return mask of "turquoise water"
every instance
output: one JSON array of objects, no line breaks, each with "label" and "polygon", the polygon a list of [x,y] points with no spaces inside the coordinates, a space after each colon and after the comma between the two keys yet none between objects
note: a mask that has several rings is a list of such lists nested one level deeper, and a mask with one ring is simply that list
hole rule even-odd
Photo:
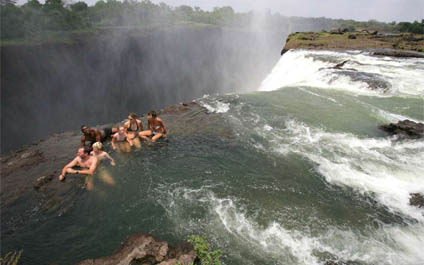
[{"label": "turquoise water", "polygon": [[4,238],[2,243],[12,249],[24,249],[23,262],[31,264],[73,264],[84,259],[110,255],[123,239],[136,232],[145,232],[174,244],[192,234],[206,234],[214,247],[222,250],[224,264],[323,264],[328,259],[357,262],[361,264],[421,264],[424,258],[421,250],[424,246],[424,219],[422,210],[408,205],[409,193],[424,191],[423,164],[424,140],[397,140],[386,135],[377,126],[401,117],[424,121],[423,96],[357,94],[345,90],[289,84],[281,89],[222,96],[207,96],[197,100],[201,104],[186,112],[161,116],[171,132],[168,141],[158,143],[127,154],[111,153],[117,162],[116,168],[104,163],[93,177],[93,190],[82,190],[70,209],[60,216],[55,212],[47,214],[48,218],[41,221],[35,219],[15,234]]}]

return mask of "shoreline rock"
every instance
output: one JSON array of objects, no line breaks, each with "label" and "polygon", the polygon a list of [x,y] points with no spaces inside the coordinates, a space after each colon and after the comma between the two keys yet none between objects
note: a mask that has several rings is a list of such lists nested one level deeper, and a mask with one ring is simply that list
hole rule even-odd
[{"label": "shoreline rock", "polygon": [[373,55],[384,56],[389,56],[409,58],[411,57],[418,58],[424,58],[424,34],[418,34],[407,33],[399,34],[379,34],[376,32],[360,31],[362,32],[346,32],[338,31],[337,33],[321,32],[298,32],[290,34],[282,51],[281,50],[281,55],[291,49],[322,50],[364,50],[371,51]]},{"label": "shoreline rock", "polygon": [[194,263],[197,257],[193,245],[187,242],[182,242],[174,246],[170,245],[166,242],[158,239],[150,235],[142,233],[138,233],[128,236],[117,250],[116,249],[113,255],[94,259],[88,259],[81,262],[77,265],[128,265],[132,264],[155,265],[190,265]]},{"label": "shoreline rock", "polygon": [[419,193],[412,193],[411,192],[409,201],[410,205],[415,206],[419,208],[424,208],[424,195],[423,195]]},{"label": "shoreline rock", "polygon": [[[74,204],[85,190],[85,177],[80,175],[73,177],[66,178],[65,183],[59,181],[58,176],[61,169],[75,157],[75,153],[79,146],[81,133],[76,130],[62,133],[56,133],[49,136],[45,139],[16,149],[0,156],[2,192],[0,194],[2,217],[0,230],[2,237],[11,236],[25,226],[28,221],[36,215],[39,220],[55,215],[60,216],[72,208]],[[190,110],[194,110],[199,105],[195,101],[167,107],[157,112],[167,119],[174,119]]]},{"label": "shoreline rock", "polygon": [[424,124],[408,120],[404,120],[396,123],[391,123],[388,125],[382,125],[378,127],[392,135],[397,135],[403,137],[414,138],[412,139],[420,138],[424,137]]}]

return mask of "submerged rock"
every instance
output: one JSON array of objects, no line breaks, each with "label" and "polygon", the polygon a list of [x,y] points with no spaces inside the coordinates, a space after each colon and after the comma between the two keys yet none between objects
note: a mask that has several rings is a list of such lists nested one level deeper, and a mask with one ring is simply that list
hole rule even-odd
[{"label": "submerged rock", "polygon": [[[389,82],[385,81],[383,77],[381,75],[373,73],[360,72],[355,70],[356,69],[347,69],[339,71],[338,70],[337,74],[347,76],[353,81],[356,82],[362,82],[366,84],[367,84],[368,88],[372,90],[381,90],[382,92],[386,92],[391,88],[391,84]],[[333,68],[336,69],[343,69],[341,68]]]},{"label": "submerged rock", "polygon": [[405,136],[411,138],[420,138],[424,137],[424,124],[408,120],[402,120],[404,121],[400,121],[397,123],[391,123],[388,125],[384,125],[380,126],[381,129],[393,135]]},{"label": "submerged rock", "polygon": [[42,190],[43,186],[47,184],[48,183],[53,180],[54,176],[54,174],[50,174],[46,176],[42,176],[37,179],[34,185],[34,189],[38,191],[41,190]]},{"label": "submerged rock", "polygon": [[419,193],[412,193],[409,201],[410,205],[414,206],[418,206],[416,207],[420,208],[424,207],[424,195],[423,195]]},{"label": "submerged rock", "polygon": [[113,265],[118,264],[122,265],[139,264],[152,265],[156,264],[161,265],[174,265],[178,264],[183,265],[188,265],[193,264],[197,256],[193,246],[189,243],[183,242],[175,246],[170,246],[167,242],[154,238],[153,236],[142,233],[138,233],[129,236],[115,252],[115,254],[111,256],[94,259],[88,259],[83,261],[78,265]]}]

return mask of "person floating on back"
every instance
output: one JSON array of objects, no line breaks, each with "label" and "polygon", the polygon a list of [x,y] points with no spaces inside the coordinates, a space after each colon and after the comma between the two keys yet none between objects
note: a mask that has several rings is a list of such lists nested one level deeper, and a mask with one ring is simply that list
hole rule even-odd
[{"label": "person floating on back", "polygon": [[131,146],[133,145],[132,140],[130,140],[126,132],[125,133],[125,128],[122,126],[120,126],[118,132],[113,135],[111,143],[112,144],[112,148],[115,150],[126,152],[130,152]]},{"label": "person floating on back", "polygon": [[[155,142],[160,138],[167,134],[166,128],[163,122],[160,118],[157,117],[157,113],[154,111],[152,111],[148,113],[148,119],[147,130],[140,132],[139,135],[142,139],[149,141]],[[149,136],[153,137],[151,139],[151,140],[147,137]]]},{"label": "person floating on back", "polygon": [[[91,148],[86,146],[78,149],[77,156],[69,163],[63,168],[61,173],[59,176],[59,180],[62,181],[65,179],[65,175],[68,173],[73,174],[79,174],[92,175],[95,171],[97,167],[98,163],[98,158],[95,156],[90,156],[90,154]],[[73,167],[77,167],[75,166],[82,168],[79,170],[73,169]]]},{"label": "person floating on back", "polygon": [[105,128],[100,130],[95,128],[90,128],[86,125],[82,125],[81,128],[83,135],[81,138],[81,142],[80,147],[84,147],[85,146],[87,141],[89,142],[89,146],[91,146],[96,142],[102,142],[104,141],[113,134],[117,132],[117,128]]},{"label": "person floating on back", "polygon": [[114,160],[107,152],[103,151],[102,152],[103,146],[104,145],[100,142],[95,142],[92,147],[93,147],[93,152],[92,150],[91,155],[95,155],[99,162],[107,158],[108,159],[110,160],[110,164],[113,166],[115,166],[116,165]]},{"label": "person floating on back", "polygon": [[133,113],[131,113],[128,117],[128,121],[124,123],[124,127],[127,134],[127,136],[133,143],[138,149],[140,146],[140,142],[138,138],[137,139],[139,132],[140,132],[144,130],[144,128],[141,120],[137,119],[137,115]]}]

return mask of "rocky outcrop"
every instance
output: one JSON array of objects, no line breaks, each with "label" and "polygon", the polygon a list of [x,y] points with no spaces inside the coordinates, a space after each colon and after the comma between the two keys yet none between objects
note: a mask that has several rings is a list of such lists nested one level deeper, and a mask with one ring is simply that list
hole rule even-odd
[{"label": "rocky outcrop", "polygon": [[424,195],[419,193],[412,193],[409,201],[410,205],[415,206],[419,208],[420,208],[424,207]]},{"label": "rocky outcrop", "polygon": [[387,132],[392,135],[397,135],[402,137],[415,138],[420,138],[424,137],[424,124],[408,120],[404,120],[396,123],[391,123],[388,125],[384,125],[380,126],[381,129]]},{"label": "rocky outcrop", "polygon": [[371,32],[367,31],[355,32],[347,32],[339,30],[334,32],[297,32],[289,35],[284,48],[281,53],[282,54],[291,49],[331,50],[365,50],[373,52],[376,55],[403,57],[411,57],[424,58],[424,34],[414,34],[410,33],[385,35],[375,31]]},{"label": "rocky outcrop", "polygon": [[171,246],[167,242],[154,238],[153,236],[142,233],[138,233],[129,236],[115,252],[116,253],[111,256],[94,259],[89,259],[82,261],[79,265],[129,265],[135,264],[152,265],[156,264],[161,265],[190,265],[194,263],[197,256],[193,246],[189,243],[183,242],[175,246]]}]

